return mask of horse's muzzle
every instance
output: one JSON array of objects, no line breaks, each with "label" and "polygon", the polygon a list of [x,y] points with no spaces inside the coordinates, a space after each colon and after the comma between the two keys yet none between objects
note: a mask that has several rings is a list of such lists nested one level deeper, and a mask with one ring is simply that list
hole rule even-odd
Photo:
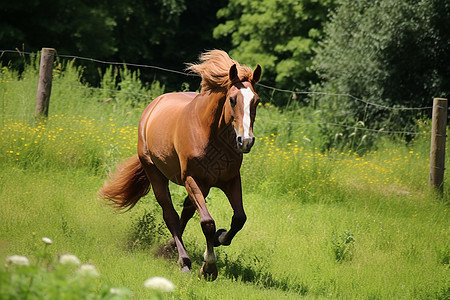
[{"label": "horse's muzzle", "polygon": [[250,152],[251,149],[254,144],[255,140],[255,138],[252,134],[252,136],[247,138],[243,138],[242,136],[237,136],[236,140],[237,142],[237,146],[240,151],[244,153],[246,153]]}]

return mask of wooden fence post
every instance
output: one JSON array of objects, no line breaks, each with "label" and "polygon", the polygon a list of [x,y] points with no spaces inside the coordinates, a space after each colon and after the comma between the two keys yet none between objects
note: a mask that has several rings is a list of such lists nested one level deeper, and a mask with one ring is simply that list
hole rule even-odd
[{"label": "wooden fence post", "polygon": [[447,99],[441,98],[435,98],[433,103],[432,122],[431,142],[430,161],[430,185],[434,187],[441,193],[443,193],[443,187],[445,164],[445,151],[446,137],[447,115],[447,110],[448,104]]},{"label": "wooden fence post", "polygon": [[39,80],[37,92],[37,100],[35,112],[35,117],[48,117],[49,105],[52,83],[52,73],[54,58],[56,51],[52,48],[42,48],[40,63],[40,67]]}]

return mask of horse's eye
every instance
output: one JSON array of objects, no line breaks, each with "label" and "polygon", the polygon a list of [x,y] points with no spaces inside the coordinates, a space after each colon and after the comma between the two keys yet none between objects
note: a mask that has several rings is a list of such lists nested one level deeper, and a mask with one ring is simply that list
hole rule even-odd
[{"label": "horse's eye", "polygon": [[229,98],[231,106],[232,107],[234,107],[236,104],[236,98],[235,97],[231,97]]}]

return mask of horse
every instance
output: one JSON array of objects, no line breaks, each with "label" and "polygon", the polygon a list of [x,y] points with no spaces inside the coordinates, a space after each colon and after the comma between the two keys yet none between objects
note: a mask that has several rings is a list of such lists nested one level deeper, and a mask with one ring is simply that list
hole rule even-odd
[{"label": "horse", "polygon": [[[253,87],[261,78],[261,68],[259,64],[253,71],[250,67],[241,65],[222,50],[211,50],[200,54],[198,63],[188,64],[187,70],[202,76],[200,92],[178,92],[164,94],[156,98],[146,107],[139,121],[137,154],[118,166],[117,170],[99,191],[99,195],[116,208],[131,208],[152,189],[156,199],[162,209],[164,220],[172,236],[165,248],[177,250],[179,264],[182,272],[191,272],[191,261],[183,244],[182,235],[189,220],[198,210],[202,230],[206,240],[206,250],[204,254],[204,261],[200,271],[200,276],[208,280],[216,280],[218,273],[214,247],[230,245],[231,241],[242,228],[247,218],[243,208],[240,170],[244,154],[250,151],[255,141],[253,129],[259,98]],[[230,230],[220,229],[216,231],[215,221],[208,211],[205,200],[212,186],[221,189],[227,197],[233,210]],[[185,199],[180,217],[174,208],[168,187],[169,181],[185,187],[188,195]]]}]

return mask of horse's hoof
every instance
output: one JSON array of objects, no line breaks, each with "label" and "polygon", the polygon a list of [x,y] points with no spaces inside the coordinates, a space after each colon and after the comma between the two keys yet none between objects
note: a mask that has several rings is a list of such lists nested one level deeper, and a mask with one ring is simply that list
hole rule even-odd
[{"label": "horse's hoof", "polygon": [[228,232],[224,229],[221,229],[217,230],[214,236],[214,247],[218,247],[219,246],[223,244],[219,241],[219,236],[220,238],[221,234]]},{"label": "horse's hoof", "polygon": [[218,276],[218,272],[217,268],[215,264],[212,264],[208,265],[204,262],[200,271],[200,276],[208,281],[212,281],[216,280],[217,276]]},{"label": "horse's hoof", "polygon": [[191,262],[189,258],[187,257],[183,257],[178,260],[178,264],[180,265],[181,272],[183,273],[190,272],[191,268]]}]

